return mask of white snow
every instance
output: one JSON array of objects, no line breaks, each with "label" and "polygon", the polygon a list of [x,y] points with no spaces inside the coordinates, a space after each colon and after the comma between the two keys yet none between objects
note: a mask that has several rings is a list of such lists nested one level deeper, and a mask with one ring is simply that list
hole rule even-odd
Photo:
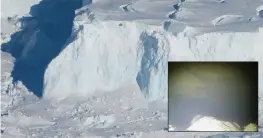
[{"label": "white snow", "polygon": [[1,18],[13,17],[16,16],[21,17],[26,15],[30,13],[29,12],[31,7],[32,6],[39,3],[41,1],[39,0],[22,0],[24,1],[18,0],[1,0]]},{"label": "white snow", "polygon": [[241,129],[238,125],[234,123],[221,121],[216,119],[215,118],[206,116],[207,117],[203,117],[191,123],[193,124],[188,128],[187,127],[187,131],[241,131]]},{"label": "white snow", "polygon": [[[263,31],[263,20],[261,16],[261,10],[262,0],[227,0],[223,2],[219,0],[187,0],[182,2],[176,10],[175,6],[181,1],[163,0],[92,0],[83,0],[83,7],[77,10],[72,33],[60,54],[51,61],[46,70],[44,78],[44,99],[39,99],[26,89],[21,81],[13,82],[11,74],[15,60],[8,54],[1,51],[1,137],[72,137],[77,138],[92,137],[139,137],[143,138],[166,137],[196,137],[205,138],[205,136],[213,135],[217,136],[217,132],[205,133],[196,132],[186,133],[168,133],[167,116],[167,61],[237,61],[259,61],[259,96],[263,97],[263,49],[262,45]],[[31,7],[40,0],[2,0],[1,19],[2,23],[1,30],[1,43],[9,41],[9,36],[20,29],[21,25],[17,20],[24,16],[28,16]],[[247,136],[262,137],[261,133],[224,133],[224,135],[230,135],[234,137]],[[34,35],[23,49],[25,58],[28,52],[32,52],[30,45],[38,35]],[[262,127],[263,122],[262,113],[262,100],[260,100],[259,107],[260,111],[259,118],[259,126]],[[196,127],[196,124],[189,128]],[[37,31],[34,27],[33,32]]]},{"label": "white snow", "polygon": [[236,23],[243,22],[247,21],[248,23],[249,19],[245,19],[242,15],[222,15],[222,16],[215,18],[217,19],[212,20],[212,24],[214,25],[218,25],[231,24]]}]

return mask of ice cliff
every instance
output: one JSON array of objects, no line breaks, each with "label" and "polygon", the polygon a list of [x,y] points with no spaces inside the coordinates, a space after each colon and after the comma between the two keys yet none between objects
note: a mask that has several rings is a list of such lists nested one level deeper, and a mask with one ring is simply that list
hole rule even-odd
[{"label": "ice cliff", "polygon": [[[161,26],[149,25],[137,22],[105,21],[100,21],[96,19],[96,15],[87,10],[77,12],[75,18],[73,32],[67,43],[61,52],[48,66],[45,73],[44,82],[44,96],[47,98],[64,98],[72,95],[84,95],[99,91],[110,91],[126,85],[130,85],[136,83],[140,88],[142,93],[147,99],[152,100],[162,99],[167,100],[167,61],[183,61],[187,60],[194,61],[202,60],[211,61],[219,61],[223,60],[232,61],[238,60],[239,61],[263,61],[262,53],[263,49],[262,45],[263,31],[261,28],[257,31],[251,32],[221,33],[220,32],[212,33],[207,33],[195,36],[188,36],[189,32],[184,32],[174,35],[166,31]],[[262,79],[262,72],[260,72],[261,77]]]},{"label": "ice cliff", "polygon": [[116,89],[124,85],[129,85],[137,82],[146,97],[150,99],[156,99],[160,97],[164,97],[167,88],[166,84],[167,64],[168,56],[167,49],[169,45],[164,33],[160,28],[131,22],[102,22],[98,24],[85,24],[77,25],[78,22],[75,22],[75,27],[77,31],[72,36],[73,41],[69,42],[69,43],[57,58],[52,61],[48,67],[45,74],[45,86],[44,92],[46,97],[63,97],[73,93],[76,94],[85,94],[101,90],[108,91]]}]

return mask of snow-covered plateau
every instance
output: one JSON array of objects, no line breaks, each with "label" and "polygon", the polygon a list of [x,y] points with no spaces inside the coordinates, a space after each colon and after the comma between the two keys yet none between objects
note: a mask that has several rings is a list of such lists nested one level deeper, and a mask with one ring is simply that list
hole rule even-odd
[{"label": "snow-covered plateau", "polygon": [[[91,138],[104,137],[139,137],[143,138],[164,137],[197,137],[201,138],[212,137],[263,137],[262,129],[263,121],[262,111],[263,85],[263,25],[262,10],[263,0],[202,0],[82,0],[23,0],[1,0],[1,136],[6,138],[23,137]],[[259,61],[259,132],[232,133],[228,132],[190,132],[186,133],[180,132],[168,132],[167,113],[168,86],[167,81],[167,61]],[[221,126],[222,122],[213,120],[219,130],[224,130]],[[189,130],[200,128],[197,123],[189,126]],[[205,120],[208,126],[212,124]]]}]

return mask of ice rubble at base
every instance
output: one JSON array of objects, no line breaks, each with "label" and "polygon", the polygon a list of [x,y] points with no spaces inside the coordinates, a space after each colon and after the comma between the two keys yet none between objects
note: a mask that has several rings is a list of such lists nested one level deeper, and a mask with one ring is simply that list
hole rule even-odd
[{"label": "ice rubble at base", "polygon": [[[181,33],[175,36],[158,26],[142,24],[137,22],[101,21],[97,21],[91,11],[89,13],[83,13],[75,18],[74,29],[71,38],[58,57],[51,62],[46,70],[44,83],[44,96],[47,98],[54,98],[59,99],[67,97],[71,95],[83,95],[98,91],[110,91],[118,88],[122,86],[137,83],[145,97],[150,100],[155,100],[162,99],[167,100],[167,60],[178,61],[187,60],[194,61],[203,60],[214,61],[225,60],[230,61],[257,60],[262,61],[262,49],[263,28],[256,32],[216,33],[209,33],[197,36],[190,37],[186,36],[188,34]],[[89,18],[80,18],[84,14],[88,14]]]}]

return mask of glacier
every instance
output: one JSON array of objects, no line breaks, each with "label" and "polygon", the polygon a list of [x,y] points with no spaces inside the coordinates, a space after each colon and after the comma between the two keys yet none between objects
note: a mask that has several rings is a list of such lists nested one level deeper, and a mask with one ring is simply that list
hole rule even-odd
[{"label": "glacier", "polygon": [[73,32],[71,37],[59,55],[51,61],[45,73],[44,82],[44,97],[51,98],[62,99],[71,95],[84,95],[100,91],[111,91],[123,86],[127,86],[133,84],[137,84],[140,88],[143,95],[149,100],[167,100],[167,61],[247,61],[262,61],[262,39],[263,32],[261,27],[257,31],[247,32],[217,32],[207,33],[195,36],[189,35],[193,29],[190,31],[179,33],[175,35],[164,30],[163,26],[151,25],[147,25],[140,22],[114,21],[101,21],[96,19],[96,15],[90,11],[86,12],[81,11],[75,18]]},{"label": "glacier", "polygon": [[[8,5],[1,10],[1,39],[4,35],[4,43],[8,42],[5,50],[1,44],[1,122],[2,126],[1,131],[3,137],[89,137],[109,137],[119,136],[128,137],[132,136],[139,137],[228,137],[249,137],[262,137],[262,132],[256,133],[223,133],[217,136],[215,132],[207,133],[167,133],[167,61],[259,61],[259,131],[262,131],[263,120],[262,122],[263,72],[263,52],[262,41],[263,35],[262,8],[263,0],[252,1],[246,0],[180,0],[184,3],[178,5],[179,1],[163,0],[84,0],[80,9],[80,0],[28,0],[24,1],[14,0],[3,0],[2,4]],[[40,100],[41,94],[38,90],[43,91],[44,95]],[[72,29],[72,19],[76,15]],[[81,98],[74,98],[77,94]],[[23,70],[24,66],[29,70]]]},{"label": "glacier", "polygon": [[[59,55],[59,56],[50,63],[45,74],[45,78],[44,97],[51,97],[62,98],[71,94],[84,94],[96,91],[110,91],[118,88],[124,85],[130,85],[136,83],[136,80],[143,91],[145,96],[150,99],[155,99],[160,97],[165,97],[165,92],[167,88],[165,81],[167,79],[163,73],[167,73],[166,62],[168,59],[167,53],[168,43],[163,31],[157,27],[153,27],[141,24],[128,22],[102,22],[98,25],[90,24],[83,24],[76,26],[77,34],[74,34],[75,40],[67,45]],[[149,87],[149,84],[159,87],[157,88]],[[122,23],[122,27],[118,25]],[[160,79],[164,81],[157,81]]]}]

